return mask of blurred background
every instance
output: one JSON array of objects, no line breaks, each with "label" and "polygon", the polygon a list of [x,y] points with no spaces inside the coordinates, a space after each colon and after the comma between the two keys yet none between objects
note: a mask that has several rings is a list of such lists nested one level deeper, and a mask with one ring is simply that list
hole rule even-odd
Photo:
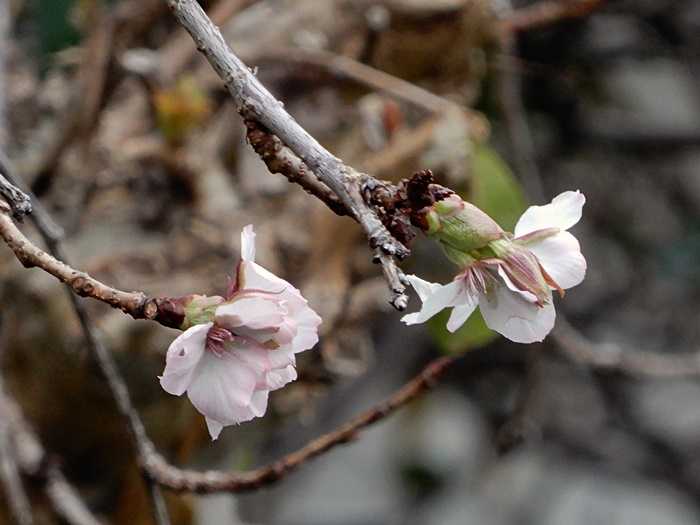
[{"label": "blurred background", "polygon": [[[239,229],[255,224],[260,263],[298,286],[324,320],[319,346],[299,357],[299,380],[274,394],[266,417],[225,431],[217,442],[210,442],[203,420],[186,399],[165,395],[158,383],[166,349],[178,331],[128,317],[92,300],[84,301],[127,382],[150,436],[169,461],[195,468],[248,469],[282,456],[386,397],[441,353],[462,356],[434,390],[350,443],[306,464],[276,485],[251,494],[206,496],[165,494],[174,524],[278,524],[691,525],[700,521],[700,3],[694,0],[546,1],[470,0],[227,0],[202,2],[235,50],[308,131],[348,164],[393,182],[426,168],[510,229],[529,203],[545,203],[565,189],[579,189],[588,197],[583,220],[574,230],[589,264],[587,279],[558,302],[558,327],[543,344],[523,346],[498,338],[476,316],[453,336],[444,331],[445,316],[419,327],[405,327],[387,302],[388,293],[358,225],[333,213],[280,175],[272,175],[246,143],[243,125],[220,81],[160,0],[11,0],[0,17],[11,32],[4,43],[0,93],[6,107],[1,141],[16,169],[64,229],[73,265],[118,288],[168,296],[222,293],[239,255]],[[43,271],[23,269],[8,248],[0,247],[0,362],[6,394],[14,399],[48,454],[102,522],[121,524],[152,523],[147,499],[127,430],[87,351],[78,322],[62,287]],[[434,281],[447,282],[456,271],[432,241],[418,235],[404,270]],[[36,523],[61,523],[36,478],[23,477]],[[5,494],[0,491],[0,523],[11,523]],[[407,89],[398,77],[442,98]],[[40,242],[27,221],[21,230]]]}]

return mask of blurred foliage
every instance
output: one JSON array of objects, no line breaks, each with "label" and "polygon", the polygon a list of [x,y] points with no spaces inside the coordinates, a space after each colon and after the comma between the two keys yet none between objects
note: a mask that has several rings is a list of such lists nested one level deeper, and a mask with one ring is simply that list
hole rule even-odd
[{"label": "blurred foliage", "polygon": [[77,45],[80,40],[80,34],[74,24],[71,16],[75,2],[71,0],[40,0],[31,3],[29,9],[31,17],[37,21],[38,27],[37,34],[40,40],[40,50],[45,60],[49,59],[49,55],[71,46]]},{"label": "blurred foliage", "polygon": [[[512,231],[515,224],[527,206],[526,200],[521,186],[504,160],[491,147],[484,145],[475,145],[471,159],[471,190],[468,195],[461,195],[480,208],[497,221],[505,230]],[[441,350],[450,354],[459,354],[486,345],[496,338],[497,334],[488,328],[478,310],[454,333],[447,332],[446,326],[451,310],[444,310],[429,322],[429,331]]]},{"label": "blurred foliage", "polygon": [[178,80],[174,87],[157,90],[154,96],[154,102],[159,130],[170,144],[177,145],[182,143],[191,131],[202,124],[211,113],[211,103],[206,93],[192,76],[184,76]]},{"label": "blurred foliage", "polygon": [[485,145],[475,145],[472,157],[472,185],[468,200],[484,211],[493,218],[507,231],[512,231],[520,215],[525,211],[527,204],[522,188],[505,161],[491,148]]}]

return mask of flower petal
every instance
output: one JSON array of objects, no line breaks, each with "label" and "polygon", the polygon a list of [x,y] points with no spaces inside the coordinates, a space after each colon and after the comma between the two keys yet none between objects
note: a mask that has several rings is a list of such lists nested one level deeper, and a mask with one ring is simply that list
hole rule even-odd
[{"label": "flower petal", "polygon": [[447,323],[447,327],[448,331],[453,333],[462,326],[471,315],[477,306],[478,301],[478,297],[473,297],[471,302],[458,305],[454,307]]},{"label": "flower petal", "polygon": [[426,295],[420,311],[403,316],[401,320],[407,325],[411,325],[425,322],[442,310],[447,307],[454,306],[461,303],[467,303],[471,300],[468,295],[461,279],[457,279],[446,285],[439,285],[436,287],[431,287],[431,291],[430,295]]},{"label": "flower petal", "polygon": [[[500,265],[498,268],[498,273],[499,275],[506,285],[508,289],[522,297],[526,301],[530,303],[537,303],[537,297],[532,293],[528,291],[517,288],[505,271]],[[539,271],[539,268],[536,270]]]},{"label": "flower petal", "polygon": [[244,227],[241,233],[241,259],[244,261],[248,261],[253,262],[255,259],[255,237],[256,235],[252,224],[251,224]]},{"label": "flower petal", "polygon": [[581,283],[585,277],[587,266],[585,258],[581,253],[578,240],[568,232],[560,232],[528,246],[531,252],[535,255],[546,272],[562,289],[568,289]]},{"label": "flower petal", "polygon": [[406,278],[414,289],[422,302],[425,302],[427,298],[435,292],[439,290],[442,285],[438,283],[432,283],[424,280],[415,275],[407,275]]},{"label": "flower petal", "polygon": [[160,378],[160,384],[166,392],[178,396],[183,394],[187,389],[192,381],[193,375],[205,351],[206,340],[207,334],[213,323],[206,323],[193,326],[181,334],[171,343],[166,356],[166,364],[163,374]]},{"label": "flower petal", "polygon": [[579,190],[564,192],[554,198],[550,204],[541,206],[532,206],[527,209],[520,218],[515,228],[515,236],[519,237],[538,230],[550,228],[558,228],[562,230],[566,230],[576,224],[580,219],[582,215],[582,209],[585,202],[585,197]]},{"label": "flower petal", "polygon": [[297,373],[295,368],[291,365],[284,368],[271,371],[266,375],[267,383],[269,390],[276,390],[297,379]]},{"label": "flower petal", "polygon": [[269,394],[268,390],[259,390],[254,393],[251,402],[250,408],[255,417],[260,417],[264,416],[267,408],[268,402]]},{"label": "flower petal", "polygon": [[188,395],[192,403],[203,415],[224,425],[238,423],[252,419],[253,415],[248,406],[251,400],[257,382],[256,375],[253,370],[231,352],[226,351],[220,357],[210,352],[205,352],[202,358],[188,390]]},{"label": "flower petal", "polygon": [[217,324],[230,329],[234,329],[238,327],[245,326],[254,330],[262,330],[275,328],[283,323],[286,310],[282,308],[278,299],[271,294],[269,298],[262,296],[267,294],[261,294],[261,296],[245,297],[238,298],[230,303],[224,304],[216,308],[215,315]]},{"label": "flower petal", "polygon": [[551,300],[542,307],[526,301],[519,295],[510,291],[506,286],[498,285],[489,290],[489,294],[481,294],[479,301],[480,309],[487,326],[513,341],[520,343],[529,343],[542,341],[554,326],[555,316],[555,310]]},{"label": "flower petal", "polygon": [[217,440],[224,426],[217,421],[207,417],[205,419],[208,430],[212,439],[213,440]]}]

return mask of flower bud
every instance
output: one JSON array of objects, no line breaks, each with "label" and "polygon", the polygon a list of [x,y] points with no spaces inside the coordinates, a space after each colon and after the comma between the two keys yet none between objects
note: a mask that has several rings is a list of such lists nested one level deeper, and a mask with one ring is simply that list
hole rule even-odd
[{"label": "flower bud", "polygon": [[490,242],[501,238],[504,233],[500,226],[485,213],[475,206],[463,200],[457,195],[453,194],[446,198],[436,202],[424,211],[425,222],[427,226],[427,234],[439,240],[444,244],[456,250],[467,253],[484,247]]},{"label": "flower bud", "polygon": [[217,307],[224,302],[224,298],[219,296],[191,295],[183,299],[185,314],[185,318],[181,326],[181,330],[186,330],[194,325],[207,323],[213,321],[215,317],[215,312]]}]

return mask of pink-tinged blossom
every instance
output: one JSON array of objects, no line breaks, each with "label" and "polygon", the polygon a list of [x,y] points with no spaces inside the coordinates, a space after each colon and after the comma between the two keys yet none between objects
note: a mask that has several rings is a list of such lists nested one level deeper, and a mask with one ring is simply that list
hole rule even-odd
[{"label": "pink-tinged blossom", "polygon": [[446,252],[463,266],[463,271],[448,285],[427,282],[414,275],[407,276],[422,302],[421,311],[404,316],[402,320],[409,325],[425,322],[445,308],[453,308],[446,327],[453,333],[464,323],[478,306],[487,325],[512,341],[523,343],[541,342],[554,326],[555,318],[552,290],[557,290],[562,296],[564,290],[577,285],[585,278],[586,262],[575,237],[567,231],[581,219],[585,196],[578,191],[567,191],[554,198],[549,205],[529,207],[518,221],[513,235],[505,234],[500,238],[486,243],[482,248],[465,253],[446,247]]},{"label": "pink-tinged blossom", "polygon": [[270,391],[278,389],[296,379],[295,354],[311,348],[318,342],[318,327],[322,320],[310,307],[299,291],[287,282],[255,263],[255,235],[252,225],[244,227],[241,237],[241,259],[226,298],[209,302],[192,316],[202,320],[208,315],[209,321],[193,325],[175,339],[168,349],[165,369],[160,379],[161,386],[172,395],[187,394],[193,405],[204,415],[212,439],[216,439],[223,427],[247,421],[265,414]]}]

